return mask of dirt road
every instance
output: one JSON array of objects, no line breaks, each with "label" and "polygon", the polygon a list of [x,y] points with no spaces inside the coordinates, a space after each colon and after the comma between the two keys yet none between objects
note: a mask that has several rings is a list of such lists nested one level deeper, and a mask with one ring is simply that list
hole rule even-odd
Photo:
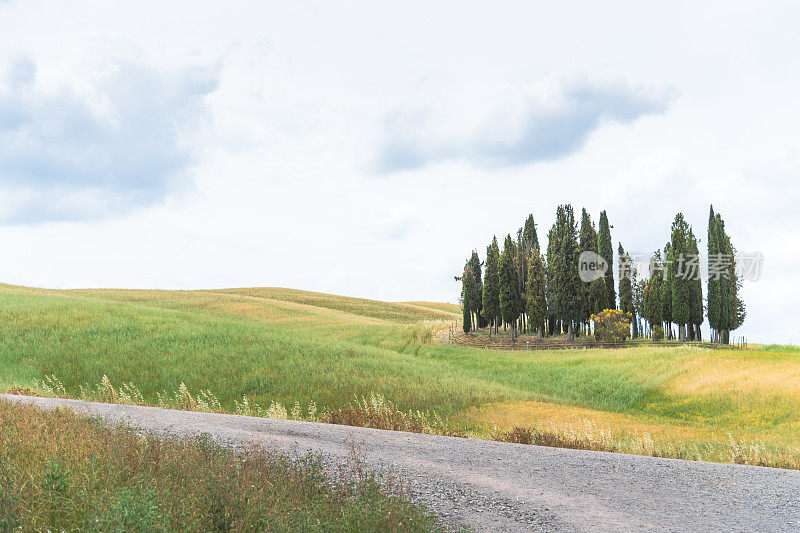
[{"label": "dirt road", "polygon": [[84,402],[73,400],[2,396],[8,400],[32,402],[44,408],[62,407],[151,430],[184,435],[205,432],[226,443],[235,444],[258,440],[286,451],[314,451],[340,462],[351,453],[352,442],[359,446],[371,466],[393,468],[405,478],[415,496],[451,524],[466,523],[482,531],[800,531],[800,471],[643,457],[610,453],[560,449],[311,423]]}]

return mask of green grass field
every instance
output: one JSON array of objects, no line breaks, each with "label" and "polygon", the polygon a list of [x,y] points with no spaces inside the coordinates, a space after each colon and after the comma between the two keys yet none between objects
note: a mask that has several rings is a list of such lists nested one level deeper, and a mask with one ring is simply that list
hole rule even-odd
[{"label": "green grass field", "polygon": [[[56,375],[71,396],[79,396],[81,385],[95,385],[106,374],[112,383],[133,382],[148,403],[157,404],[159,392],[174,392],[182,381],[192,392],[208,388],[230,412],[244,396],[262,405],[316,402],[319,409],[340,407],[357,397],[378,393],[404,409],[432,410],[478,438],[519,426],[630,443],[621,447],[623,451],[758,463],[751,455],[768,453],[766,464],[800,465],[800,350],[789,347],[762,347],[746,350],[709,350],[701,348],[640,346],[623,349],[534,351],[502,351],[438,344],[432,338],[436,330],[459,320],[458,306],[425,302],[389,303],[283,289],[261,288],[206,291],[46,290],[0,285],[0,387],[25,386],[34,388],[45,376]],[[749,449],[747,459],[736,459],[736,447]]]}]

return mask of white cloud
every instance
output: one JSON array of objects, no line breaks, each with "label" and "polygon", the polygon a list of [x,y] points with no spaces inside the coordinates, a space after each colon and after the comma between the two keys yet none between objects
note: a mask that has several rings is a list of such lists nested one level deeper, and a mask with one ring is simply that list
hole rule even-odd
[{"label": "white cloud", "polygon": [[104,40],[95,45],[103,47],[102,55],[91,57],[91,63],[81,75],[45,65],[41,69],[50,70],[49,79],[39,80],[36,72],[40,70],[28,57],[12,59],[0,88],[0,185],[15,201],[2,203],[0,215],[6,222],[32,223],[50,220],[79,220],[117,215],[158,201],[187,178],[187,170],[195,162],[197,152],[187,141],[203,120],[206,112],[205,97],[216,88],[216,72],[205,66],[186,65],[173,69],[167,69],[134,45],[110,41]]},{"label": "white cloud", "polygon": [[[674,98],[672,90],[646,88],[621,82],[592,82],[586,79],[574,80],[549,78],[530,86],[516,86],[499,95],[488,106],[479,101],[468,101],[466,106],[450,110],[450,114],[434,112],[430,106],[394,109],[384,120],[382,141],[376,158],[375,169],[382,173],[421,168],[428,164],[443,161],[462,160],[492,168],[561,159],[580,150],[592,133],[604,124],[613,123],[628,124],[645,115],[664,113]],[[463,117],[476,114],[477,109],[477,122],[463,127]]]}]

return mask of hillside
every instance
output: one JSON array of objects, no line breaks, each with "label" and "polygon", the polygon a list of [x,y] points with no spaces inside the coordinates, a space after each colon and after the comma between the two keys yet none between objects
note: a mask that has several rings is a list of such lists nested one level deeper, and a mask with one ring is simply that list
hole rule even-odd
[{"label": "hillside", "polygon": [[[772,347],[749,350],[706,350],[701,348],[640,346],[620,350],[496,351],[433,343],[432,332],[460,318],[455,306],[422,302],[391,303],[275,288],[252,288],[202,291],[46,290],[4,285],[0,287],[0,387],[39,387],[45,376],[57,376],[69,396],[78,397],[106,374],[113,384],[132,383],[152,405],[184,383],[190,392],[208,390],[218,398],[223,409],[232,412],[242,399],[268,406],[273,403],[336,409],[361,396],[380,394],[403,409],[432,410],[473,436],[487,437],[521,426],[615,444],[607,449],[731,461],[730,435],[752,456],[753,443],[760,443],[782,458],[797,454],[800,411],[800,354],[796,348]],[[751,456],[741,461],[759,462]]]}]

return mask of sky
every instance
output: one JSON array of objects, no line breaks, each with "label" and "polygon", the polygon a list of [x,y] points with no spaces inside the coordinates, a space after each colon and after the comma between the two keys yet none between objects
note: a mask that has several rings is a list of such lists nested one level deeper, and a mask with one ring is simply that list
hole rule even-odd
[{"label": "sky", "polygon": [[753,342],[800,343],[794,314],[800,285],[798,238],[800,187],[800,30],[800,5],[790,2],[496,2],[138,2],[0,0],[0,282],[52,288],[104,287],[181,289],[247,286],[279,286],[387,300],[457,301],[461,286],[453,280],[474,248],[482,258],[493,235],[514,234],[531,212],[543,240],[561,203],[587,209],[596,223],[601,210],[607,210],[614,244],[644,254],[665,246],[674,214],[682,211],[705,247],[709,204],[722,215],[737,250],[763,254],[761,278],[742,287],[749,317],[736,333]]}]

